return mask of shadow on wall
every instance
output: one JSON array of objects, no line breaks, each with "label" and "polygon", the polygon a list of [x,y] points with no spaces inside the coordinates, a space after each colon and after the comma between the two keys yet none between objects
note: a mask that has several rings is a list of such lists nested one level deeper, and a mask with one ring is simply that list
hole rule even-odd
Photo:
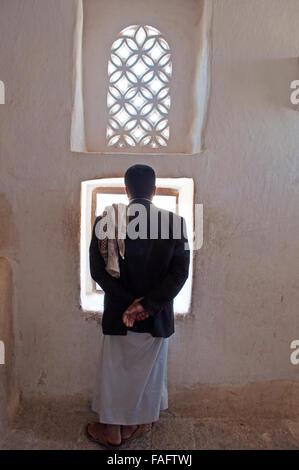
[{"label": "shadow on wall", "polygon": [[14,220],[14,215],[10,204],[5,195],[0,193],[0,220],[3,221],[0,228],[0,256],[8,257],[12,259],[16,258],[16,251],[18,247],[18,240],[19,242],[18,232]]},{"label": "shadow on wall", "polygon": [[13,326],[13,310],[12,306],[13,298],[13,274],[11,264],[7,258],[15,259],[18,245],[18,232],[14,222],[13,213],[9,202],[3,194],[0,194],[0,219],[5,222],[1,225],[0,236],[0,332],[0,353],[0,357],[4,354],[4,359],[5,363],[2,365],[3,357],[0,358],[0,435],[14,415],[18,407],[19,401],[19,395],[16,384],[15,369],[15,354]]},{"label": "shadow on wall", "polygon": [[0,339],[1,343],[0,366],[0,436],[14,416],[17,410],[19,403],[19,393],[16,385],[15,368],[14,344],[13,323],[12,299],[13,295],[13,279],[12,270],[9,261],[4,258],[0,258]]}]

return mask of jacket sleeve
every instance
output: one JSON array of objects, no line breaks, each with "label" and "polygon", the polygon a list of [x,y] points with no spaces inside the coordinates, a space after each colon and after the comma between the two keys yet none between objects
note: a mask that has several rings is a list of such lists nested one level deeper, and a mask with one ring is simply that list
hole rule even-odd
[{"label": "jacket sleeve", "polygon": [[99,251],[98,244],[98,240],[96,236],[95,230],[97,222],[101,219],[98,217],[95,221],[92,234],[92,237],[89,250],[90,264],[90,270],[91,276],[94,281],[101,286],[105,293],[114,298],[119,300],[123,304],[127,306],[131,305],[135,298],[121,283],[120,279],[112,277],[105,269],[105,263],[103,258]]},{"label": "jacket sleeve", "polygon": [[183,286],[188,276],[190,257],[190,251],[188,241],[185,235],[186,233],[186,228],[185,221],[182,217],[183,233],[181,238],[176,240],[174,252],[168,271],[164,279],[155,286],[140,302],[144,308],[149,314],[150,316],[154,316],[161,311],[164,305],[175,298]]}]

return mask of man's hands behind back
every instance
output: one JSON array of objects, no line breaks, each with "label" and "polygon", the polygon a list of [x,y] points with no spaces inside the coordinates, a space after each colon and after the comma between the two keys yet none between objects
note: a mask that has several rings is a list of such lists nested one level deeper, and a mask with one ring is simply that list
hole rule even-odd
[{"label": "man's hands behind back", "polygon": [[149,314],[144,310],[143,306],[139,303],[142,299],[143,297],[140,298],[136,299],[135,299],[133,303],[127,308],[123,314],[122,319],[124,323],[127,327],[131,327],[133,326],[135,321],[141,321],[149,317]]}]

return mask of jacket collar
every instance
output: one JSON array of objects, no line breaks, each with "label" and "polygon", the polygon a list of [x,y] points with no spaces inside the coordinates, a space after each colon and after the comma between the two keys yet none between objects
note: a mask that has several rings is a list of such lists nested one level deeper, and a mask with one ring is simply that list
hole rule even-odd
[{"label": "jacket collar", "polygon": [[149,199],[141,197],[137,197],[137,198],[130,199],[129,204],[129,205],[133,204],[137,204],[138,203],[146,205],[151,204],[152,204],[152,201]]}]

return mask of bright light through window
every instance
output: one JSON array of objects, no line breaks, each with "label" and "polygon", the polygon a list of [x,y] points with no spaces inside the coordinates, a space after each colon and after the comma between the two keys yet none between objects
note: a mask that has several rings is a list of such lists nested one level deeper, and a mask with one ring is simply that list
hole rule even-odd
[{"label": "bright light through window", "polygon": [[[124,191],[124,182],[123,178],[108,178],[104,179],[86,181],[81,184],[81,245],[80,249],[81,265],[81,303],[83,310],[93,312],[103,312],[103,291],[96,284],[91,277],[89,266],[89,248],[94,220],[97,216],[102,214],[105,208],[113,203],[128,203],[128,199]],[[177,213],[185,218],[187,227],[187,231],[191,253],[190,261],[189,276],[185,284],[180,292],[174,300],[174,308],[175,314],[186,314],[190,309],[192,288],[193,252],[193,202],[194,184],[192,178],[157,178],[156,183],[158,194],[153,198],[153,203],[159,207]]]},{"label": "bright light through window", "polygon": [[[128,197],[124,194],[104,194],[98,193],[96,197],[96,206],[95,213],[96,217],[102,214],[106,206],[112,205],[114,203],[119,203],[128,204]],[[162,209],[169,210],[176,213],[176,196],[168,195],[156,195],[153,199],[153,203],[158,207]]]},{"label": "bright light through window", "polygon": [[[96,193],[96,202],[95,215],[96,217],[102,214],[104,210],[107,206],[110,206],[115,203],[119,203],[128,204],[128,198],[126,194],[104,193]],[[176,196],[166,195],[156,195],[153,199],[153,203],[158,207],[162,209],[169,210],[176,213]],[[101,287],[95,283],[96,291],[102,291]]]},{"label": "bright light through window", "polygon": [[156,148],[167,146],[170,134],[169,130],[168,115],[171,103],[170,92],[170,81],[172,73],[172,65],[169,45],[158,30],[150,26],[133,25],[126,28],[120,32],[119,36],[112,46],[110,59],[108,65],[109,87],[107,95],[107,104],[109,116],[106,132],[107,142],[109,146],[121,148],[138,146]]}]

